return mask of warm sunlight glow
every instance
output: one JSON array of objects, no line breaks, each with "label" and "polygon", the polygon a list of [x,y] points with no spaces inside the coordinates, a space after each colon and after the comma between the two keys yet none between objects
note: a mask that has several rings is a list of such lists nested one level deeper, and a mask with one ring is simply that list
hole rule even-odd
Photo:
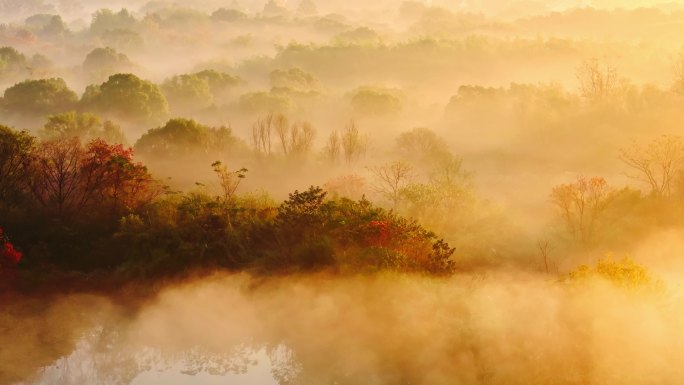
[{"label": "warm sunlight glow", "polygon": [[635,0],[0,0],[0,385],[372,384],[377,385],[679,385],[684,377],[684,164],[684,1]]}]

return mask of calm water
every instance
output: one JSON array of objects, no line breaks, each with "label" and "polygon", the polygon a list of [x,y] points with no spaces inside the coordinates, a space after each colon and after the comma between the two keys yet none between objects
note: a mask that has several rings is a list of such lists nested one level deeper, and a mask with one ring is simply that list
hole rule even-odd
[{"label": "calm water", "polygon": [[24,298],[8,303],[0,312],[0,385],[192,385],[196,384],[363,385],[519,385],[542,384],[567,385],[680,385],[684,374],[684,297],[671,293],[667,295],[626,292],[605,282],[567,287],[545,277],[502,274],[498,276],[435,280],[417,277],[382,276],[329,279],[311,277],[264,282],[242,277],[218,277],[169,288],[143,306],[119,305],[108,298],[72,295],[47,300]]},{"label": "calm water", "polygon": [[278,384],[273,375],[274,366],[272,360],[279,354],[286,354],[286,349],[282,347],[273,350],[270,358],[265,349],[253,350],[247,347],[233,355],[229,354],[210,356],[191,351],[183,353],[167,354],[151,348],[141,348],[137,351],[128,351],[124,353],[104,353],[98,350],[99,341],[89,338],[85,338],[77,343],[75,351],[69,355],[59,359],[52,365],[39,369],[32,380],[16,383],[22,385],[118,384],[143,385],[217,385],[221,384],[248,385],[263,385]]}]

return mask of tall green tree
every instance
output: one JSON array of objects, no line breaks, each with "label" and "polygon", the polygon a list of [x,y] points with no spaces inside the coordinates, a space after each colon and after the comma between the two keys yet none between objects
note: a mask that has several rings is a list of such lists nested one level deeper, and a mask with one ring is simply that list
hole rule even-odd
[{"label": "tall green tree", "polygon": [[108,80],[100,85],[92,85],[87,88],[82,99],[82,104],[85,109],[125,120],[148,123],[162,121],[168,114],[168,102],[157,86],[132,74],[114,74]]}]

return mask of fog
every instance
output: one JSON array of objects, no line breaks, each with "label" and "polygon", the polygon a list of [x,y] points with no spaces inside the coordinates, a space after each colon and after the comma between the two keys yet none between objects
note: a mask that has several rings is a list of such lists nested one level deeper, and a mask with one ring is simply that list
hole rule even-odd
[{"label": "fog", "polygon": [[481,1],[203,0],[193,1],[0,0],[0,307],[0,384],[151,384],[155,383],[336,384],[677,384],[684,373],[684,304],[681,291],[684,268],[684,1],[633,0]]},{"label": "fog", "polygon": [[[36,319],[4,317],[3,324],[12,323],[12,333],[2,332],[4,378],[30,371],[35,363],[25,357],[41,357],[74,348],[82,352],[57,360],[57,366],[37,375],[37,383],[145,383],[145,372],[175,370],[178,383],[205,383],[187,374],[222,376],[240,382],[239,372],[249,379],[252,372],[270,368],[271,383],[366,383],[387,384],[406,383],[521,384],[538,383],[585,384],[619,384],[676,383],[681,375],[684,346],[680,326],[683,318],[681,297],[672,292],[656,295],[619,289],[598,280],[579,287],[562,284],[546,276],[526,273],[493,271],[485,275],[460,275],[444,280],[388,275],[343,278],[318,275],[261,281],[245,276],[214,276],[179,284],[165,290],[131,316],[105,299],[70,295],[55,302]],[[74,317],[74,313],[88,308],[89,317]],[[263,381],[263,375],[251,375]]]}]

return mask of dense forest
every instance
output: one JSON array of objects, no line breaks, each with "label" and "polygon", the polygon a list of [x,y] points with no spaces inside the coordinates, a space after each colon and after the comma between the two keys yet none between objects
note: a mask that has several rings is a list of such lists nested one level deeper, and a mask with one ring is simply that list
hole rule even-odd
[{"label": "dense forest", "polygon": [[450,1],[230,0],[170,1],[0,0],[0,382],[11,384],[321,384],[677,384],[682,375],[684,304],[680,289],[684,267],[684,3],[647,1]]}]

